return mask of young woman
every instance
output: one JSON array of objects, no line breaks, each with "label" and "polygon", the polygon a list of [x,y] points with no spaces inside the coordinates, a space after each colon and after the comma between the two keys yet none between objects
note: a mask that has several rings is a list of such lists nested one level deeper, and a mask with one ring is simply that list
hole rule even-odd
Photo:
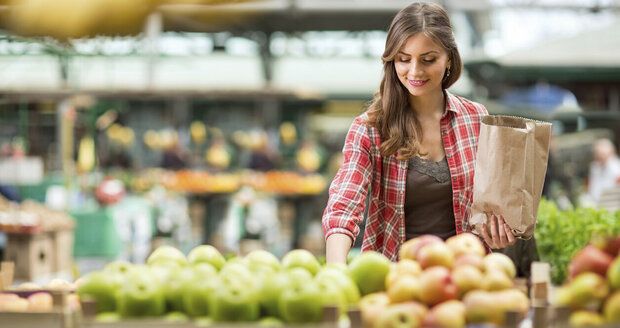
[{"label": "young woman", "polygon": [[[486,109],[481,105],[449,93],[446,89],[456,82],[461,73],[462,62],[454,40],[451,24],[447,13],[441,6],[430,3],[415,3],[398,12],[390,26],[382,59],[384,64],[380,88],[366,112],[355,118],[347,135],[343,150],[344,162],[330,186],[330,197],[323,216],[327,261],[344,263],[352,244],[359,232],[358,224],[367,213],[362,249],[379,251],[392,260],[396,260],[400,246],[405,240],[424,234],[432,234],[445,238],[470,230],[467,224],[472,198],[475,157],[481,117],[487,114]],[[495,249],[514,244],[515,238],[502,217],[492,215],[482,236],[487,246]]]}]

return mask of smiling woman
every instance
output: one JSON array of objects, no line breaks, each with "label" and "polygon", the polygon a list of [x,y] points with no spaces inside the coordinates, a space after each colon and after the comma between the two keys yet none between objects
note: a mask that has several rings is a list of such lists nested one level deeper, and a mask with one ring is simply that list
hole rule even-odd
[{"label": "smiling woman", "polygon": [[[487,112],[484,106],[451,94],[446,90],[460,78],[462,64],[447,12],[439,5],[431,3],[415,3],[404,8],[395,16],[389,29],[383,55],[383,76],[379,89],[366,112],[356,118],[350,128],[343,147],[344,161],[331,185],[329,200],[323,216],[323,226],[326,238],[327,262],[344,262],[352,244],[360,230],[358,226],[365,216],[366,222],[362,250],[372,250],[382,253],[393,261],[397,259],[400,245],[408,239],[427,234],[445,238],[471,230],[467,225],[472,196],[475,158],[481,119]],[[493,216],[490,235],[483,238],[489,248],[503,248],[516,240],[501,217]]]}]

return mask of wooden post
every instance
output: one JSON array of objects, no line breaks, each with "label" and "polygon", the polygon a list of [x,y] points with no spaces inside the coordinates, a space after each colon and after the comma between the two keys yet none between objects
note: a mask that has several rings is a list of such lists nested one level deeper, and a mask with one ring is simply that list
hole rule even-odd
[{"label": "wooden post", "polygon": [[350,308],[347,313],[350,321],[350,327],[354,328],[363,327],[363,322],[361,312],[359,308]]}]

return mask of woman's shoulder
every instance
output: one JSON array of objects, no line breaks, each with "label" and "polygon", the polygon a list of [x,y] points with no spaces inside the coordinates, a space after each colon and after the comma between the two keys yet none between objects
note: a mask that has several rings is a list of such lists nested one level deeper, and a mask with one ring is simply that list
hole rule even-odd
[{"label": "woman's shoulder", "polygon": [[479,103],[466,98],[465,97],[448,93],[452,106],[456,106],[459,112],[471,115],[476,115],[481,116],[488,115],[488,112],[485,106]]}]

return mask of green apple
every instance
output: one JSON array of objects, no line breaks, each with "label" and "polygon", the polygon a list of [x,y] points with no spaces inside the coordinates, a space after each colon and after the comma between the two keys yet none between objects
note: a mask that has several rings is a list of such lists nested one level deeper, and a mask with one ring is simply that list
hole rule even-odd
[{"label": "green apple", "polygon": [[323,280],[335,282],[339,287],[344,295],[349,305],[353,305],[358,303],[361,297],[360,292],[356,284],[346,272],[341,269],[334,268],[327,266],[317,273],[315,279],[319,282],[323,281]]},{"label": "green apple", "polygon": [[307,323],[318,322],[322,320],[323,310],[323,300],[319,286],[315,281],[310,280],[302,285],[297,285],[283,292],[279,300],[279,306],[280,312],[285,321],[289,323]]},{"label": "green apple", "polygon": [[226,261],[223,255],[214,247],[210,245],[201,245],[196,247],[190,251],[187,258],[190,264],[205,263],[211,264],[215,269],[219,270],[225,265]]},{"label": "green apple", "polygon": [[103,270],[107,272],[111,272],[112,273],[121,275],[123,278],[130,271],[135,267],[132,263],[125,261],[114,261],[109,263],[105,266]]},{"label": "green apple", "polygon": [[594,312],[581,310],[574,312],[570,315],[569,320],[570,327],[586,327],[599,326],[604,324],[605,322],[604,318],[598,313]]},{"label": "green apple", "polygon": [[78,280],[77,285],[77,293],[81,299],[93,299],[96,303],[98,313],[112,311],[116,311],[116,292],[119,290],[120,282],[117,275],[102,271],[96,271],[88,274]]},{"label": "green apple", "polygon": [[338,308],[338,317],[346,312],[348,308],[348,303],[346,297],[337,283],[338,282],[323,279],[322,281],[315,280],[319,287],[322,298],[322,303],[323,307],[328,306],[334,306]]},{"label": "green apple", "polygon": [[273,272],[281,270],[281,264],[276,256],[264,250],[255,250],[248,253],[245,257],[245,259],[249,269],[254,272],[265,271]]},{"label": "green apple", "polygon": [[570,284],[570,288],[573,301],[571,305],[574,308],[581,308],[585,307],[589,304],[595,304],[599,305],[609,294],[609,287],[606,280],[596,273],[590,272],[583,272],[576,276]]},{"label": "green apple", "polygon": [[362,319],[365,327],[375,327],[379,317],[386,307],[390,304],[390,300],[386,293],[381,292],[379,293],[373,293],[366,295],[362,297],[359,303],[359,308],[361,312]]},{"label": "green apple", "polygon": [[161,284],[166,301],[167,308],[172,311],[184,311],[184,303],[183,296],[187,289],[187,284],[192,284],[195,279],[195,270],[189,267],[185,267],[181,268],[176,268],[170,273],[169,280]]},{"label": "green apple", "polygon": [[231,322],[233,321],[242,322],[257,321],[260,315],[260,307],[256,287],[252,285],[245,285],[245,282],[240,280],[235,282],[231,280],[222,284],[216,288],[214,293],[209,302],[211,317],[217,322]]},{"label": "green apple", "polygon": [[[276,272],[276,273],[264,276],[261,285],[259,295],[259,302],[262,310],[266,315],[278,318],[282,318],[279,312],[279,308],[278,301],[282,292],[291,287],[291,280],[287,272]],[[301,271],[305,272],[307,271],[303,270]]]},{"label": "green apple", "polygon": [[606,300],[604,306],[603,311],[605,318],[608,323],[620,323],[620,291],[616,291]]},{"label": "green apple", "polygon": [[382,254],[372,251],[366,251],[353,259],[349,266],[349,274],[358,287],[362,295],[366,295],[377,292],[385,291],[385,281],[390,269],[391,262]]},{"label": "green apple", "polygon": [[375,324],[375,327],[388,328],[413,328],[422,327],[423,316],[420,316],[418,310],[415,309],[418,307],[423,307],[423,306],[414,302],[388,305],[379,315]]},{"label": "green apple", "polygon": [[615,290],[620,288],[620,256],[618,257],[617,257],[613,260],[608,268],[607,273],[607,278],[609,282],[611,288]]},{"label": "green apple", "polygon": [[199,327],[209,327],[214,326],[214,322],[212,318],[208,317],[199,317],[194,320],[195,325]]},{"label": "green apple", "polygon": [[147,264],[150,265],[178,266],[184,266],[187,264],[187,260],[184,255],[181,251],[173,247],[168,245],[164,245],[159,247],[152,252],[147,259]]},{"label": "green apple", "polygon": [[187,284],[185,285],[186,289],[183,295],[183,301],[185,313],[186,313],[193,317],[204,317],[210,315],[210,299],[214,292],[222,283],[218,275],[206,276],[195,275],[193,283]]},{"label": "green apple", "polygon": [[240,280],[248,283],[256,281],[254,274],[250,271],[246,265],[242,264],[242,262],[229,262],[224,265],[221,269],[219,273],[221,280],[225,283],[231,281],[235,281]]},{"label": "green apple", "polygon": [[312,274],[305,269],[297,267],[290,270],[287,273],[290,279],[291,285],[294,286],[304,285],[308,281],[313,279],[313,278]]},{"label": "green apple", "polygon": [[119,314],[124,317],[133,317],[156,316],[162,315],[165,311],[166,305],[164,294],[159,286],[158,279],[146,268],[141,267],[131,271],[127,276],[126,281],[117,294],[117,306]]},{"label": "green apple", "polygon": [[303,268],[310,272],[313,276],[320,270],[321,266],[319,262],[315,256],[310,252],[306,250],[302,249],[296,249],[289,252],[283,257],[282,262],[282,267],[286,269],[290,269],[298,267]]},{"label": "green apple", "polygon": [[422,288],[421,283],[419,278],[409,275],[404,275],[394,281],[387,290],[388,297],[389,297],[392,303],[400,303],[410,301],[415,301],[420,300],[420,295]]},{"label": "green apple", "polygon": [[207,277],[211,277],[217,275],[218,273],[217,269],[215,268],[211,265],[207,263],[199,263],[191,267],[193,269],[195,276],[204,278]]},{"label": "green apple", "polygon": [[263,327],[283,327],[284,325],[283,321],[277,318],[271,317],[264,317],[258,322],[258,326]]}]

